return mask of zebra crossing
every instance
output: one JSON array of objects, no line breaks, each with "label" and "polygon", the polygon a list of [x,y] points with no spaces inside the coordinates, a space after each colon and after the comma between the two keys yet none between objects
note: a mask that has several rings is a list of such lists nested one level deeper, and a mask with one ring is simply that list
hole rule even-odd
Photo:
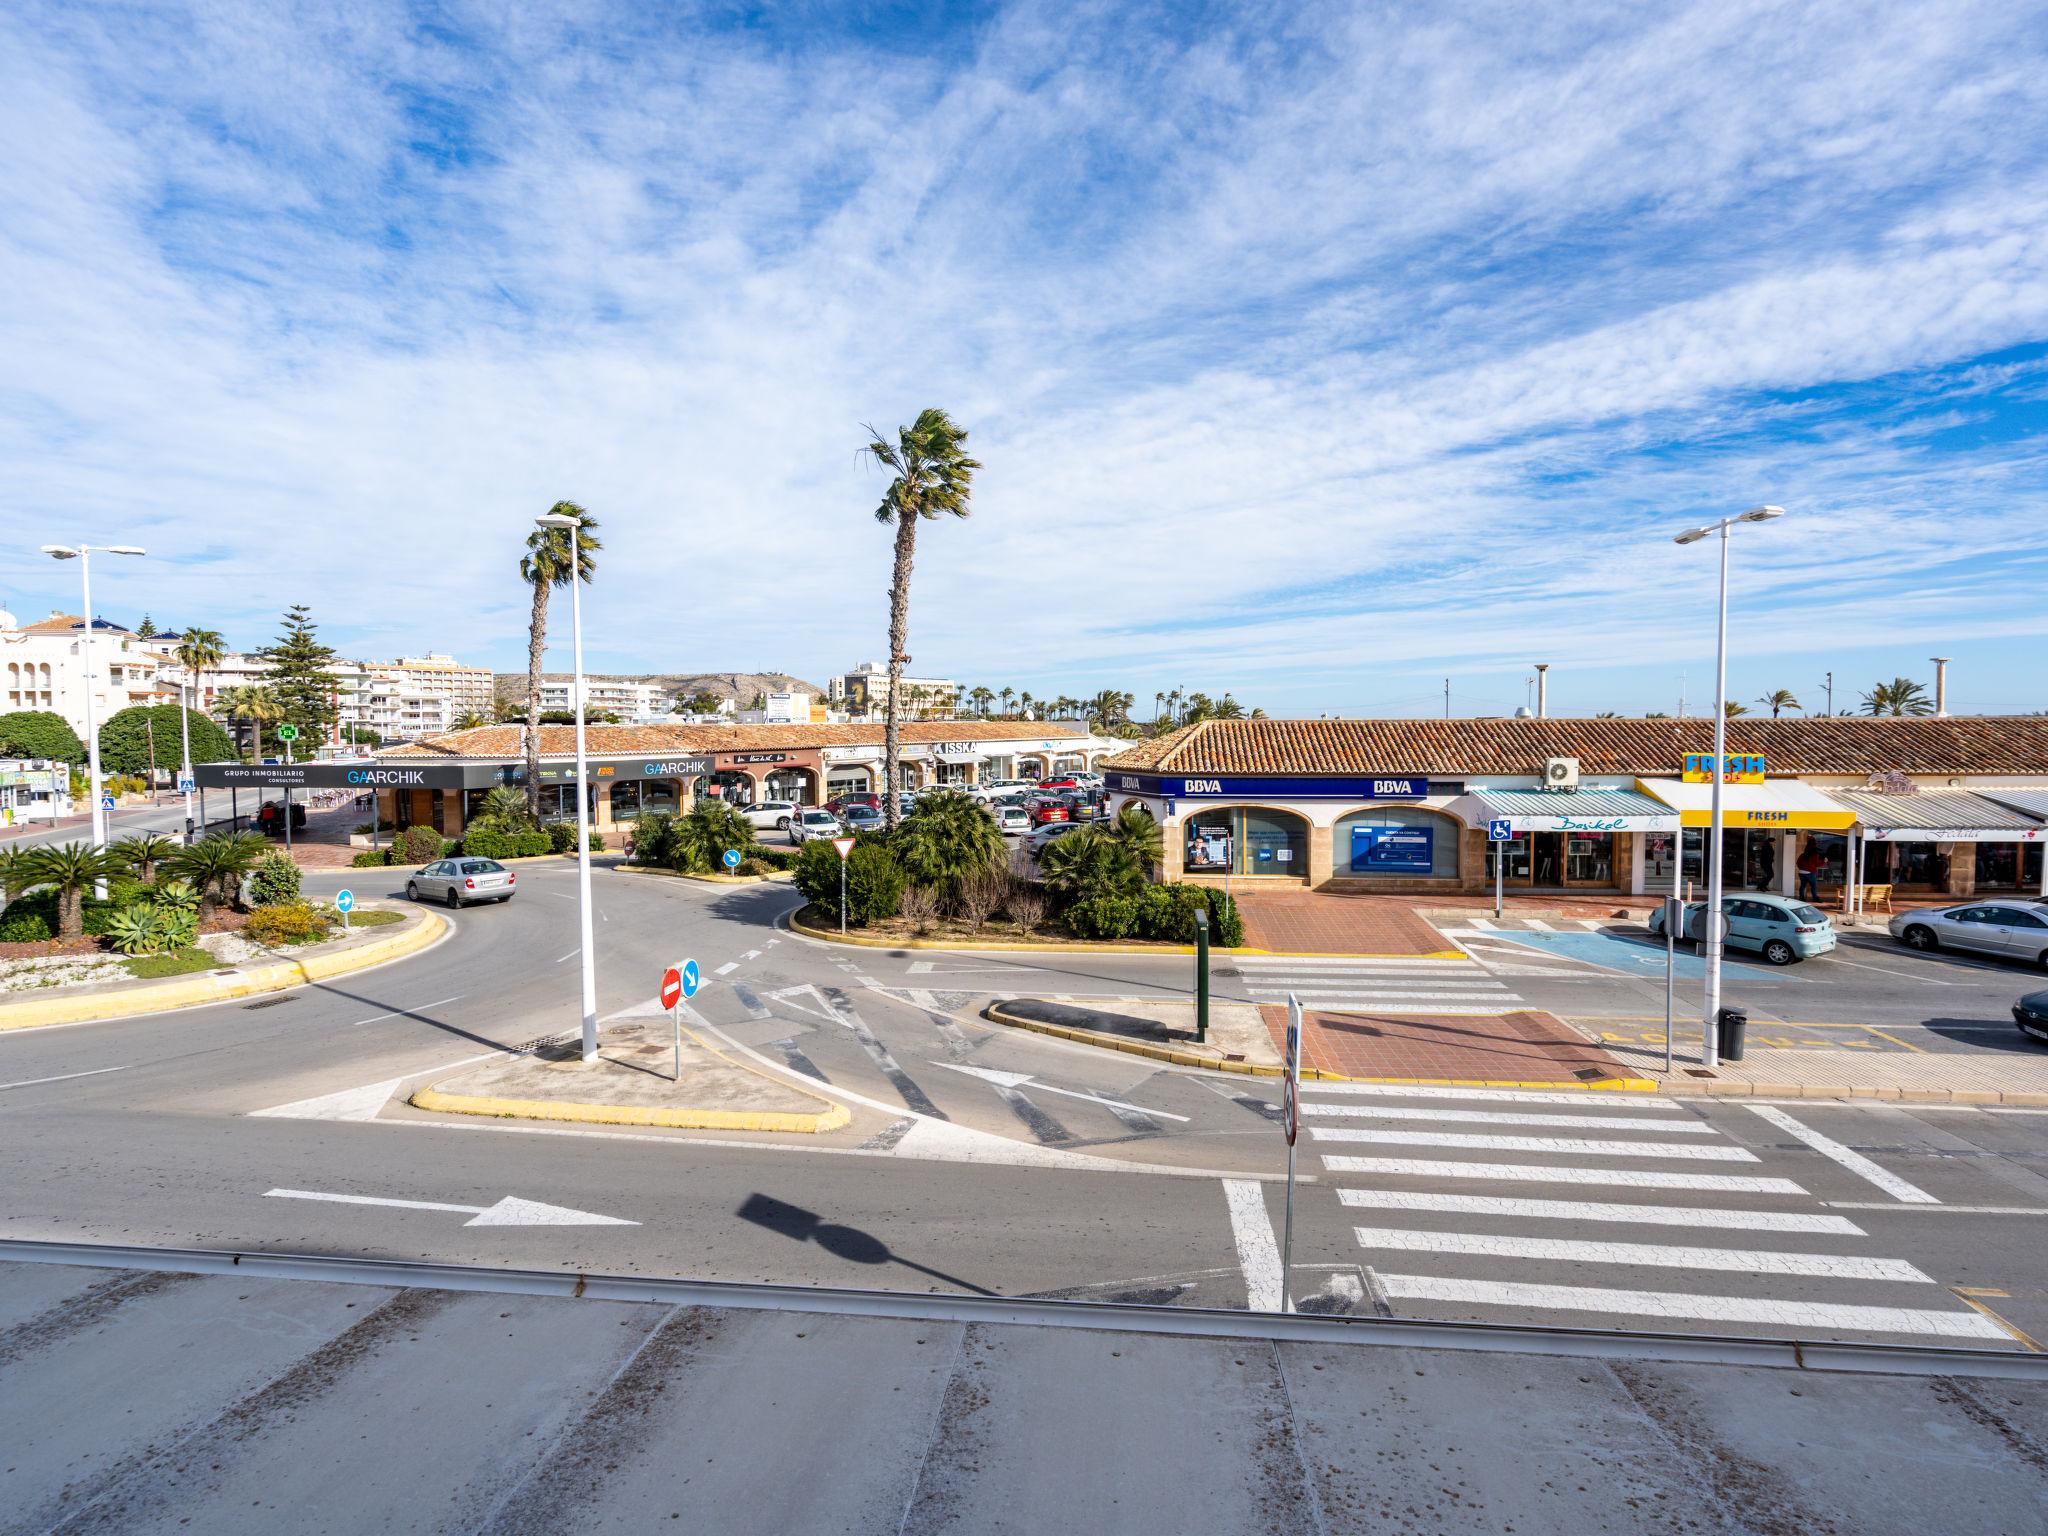
[{"label": "zebra crossing", "polygon": [[1938,1339],[2012,1345],[2011,1335],[1907,1259],[1869,1253],[1866,1230],[1847,1216],[1824,1210],[1797,1180],[1761,1171],[1759,1154],[1738,1144],[1703,1114],[1670,1099],[1536,1090],[1504,1092],[1361,1082],[1315,1082],[1302,1085],[1301,1120],[1361,1258],[1368,1289],[1399,1312],[1426,1317],[1639,1328],[1690,1325],[1720,1331],[1782,1329],[1808,1335]]},{"label": "zebra crossing", "polygon": [[1256,1004],[1284,1003],[1291,992],[1311,1010],[1393,1012],[1462,1016],[1481,1016],[1513,1012],[1529,1005],[1491,970],[1471,960],[1442,960],[1373,957],[1244,957],[1236,961],[1245,993]]}]

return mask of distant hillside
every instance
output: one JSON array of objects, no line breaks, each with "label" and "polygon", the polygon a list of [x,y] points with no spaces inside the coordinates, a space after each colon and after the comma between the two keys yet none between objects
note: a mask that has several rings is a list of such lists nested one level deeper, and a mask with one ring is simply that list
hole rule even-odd
[{"label": "distant hillside", "polygon": [[[669,696],[707,691],[732,700],[744,709],[756,695],[782,691],[804,691],[822,700],[825,689],[786,673],[712,672],[685,674],[631,674],[603,673],[605,677],[657,684]],[[517,701],[524,699],[526,673],[494,674],[494,692],[499,699]],[[569,673],[547,672],[543,678],[553,681],[569,681]]]}]

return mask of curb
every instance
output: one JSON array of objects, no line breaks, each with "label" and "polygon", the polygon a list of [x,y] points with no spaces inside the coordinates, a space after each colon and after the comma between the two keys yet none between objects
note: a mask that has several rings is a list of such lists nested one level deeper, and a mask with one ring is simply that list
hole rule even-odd
[{"label": "curb", "polygon": [[135,984],[135,989],[70,998],[50,998],[0,1006],[0,1032],[130,1017],[212,1004],[260,994],[281,991],[370,968],[421,950],[439,939],[450,925],[435,913],[421,911],[419,924],[359,948],[295,960],[274,961],[224,977],[213,972]]},{"label": "curb", "polygon": [[1655,1090],[1673,1097],[1776,1098],[1845,1099],[1905,1103],[2048,1107],[2048,1092],[2041,1092],[1870,1085],[1810,1084],[1696,1080],[1661,1084]]},{"label": "curb", "polygon": [[446,1094],[429,1087],[416,1091],[408,1101],[418,1109],[480,1116],[696,1130],[819,1133],[838,1129],[851,1122],[850,1112],[840,1103],[818,1113],[728,1111],[690,1108],[668,1109],[646,1106],[613,1106],[570,1102],[521,1100]]},{"label": "curb", "polygon": [[[1273,1078],[1285,1076],[1283,1067],[1261,1063],[1224,1061],[1169,1047],[1021,1018],[992,1003],[983,1010],[982,1017],[1001,1024],[1068,1041],[1110,1049],[1176,1065],[1233,1074]],[[1654,1092],[1657,1086],[1647,1078],[1614,1078],[1594,1080],[1503,1080],[1361,1077],[1307,1067],[1301,1074],[1303,1081],[1362,1082],[1414,1086],[1446,1086],[1551,1090],[1568,1089],[1588,1091]]]},{"label": "curb", "polygon": [[[793,932],[822,942],[869,948],[942,950],[974,952],[1018,952],[1052,954],[1112,954],[1159,957],[1196,955],[1194,945],[1130,945],[1081,943],[1053,944],[1012,941],[886,939],[820,929],[797,921],[793,913],[788,922]],[[1231,949],[1213,945],[1212,952],[1219,955],[1288,958],[1379,959],[1462,961],[1468,958],[1462,951],[1403,953],[1303,951],[1278,951],[1247,946]]]},{"label": "curb", "polygon": [[614,873],[634,874],[726,886],[742,886],[764,883],[786,883],[792,878],[791,871],[778,871],[765,875],[730,876],[715,874],[690,874],[679,871],[646,866],[622,864],[612,866]]}]

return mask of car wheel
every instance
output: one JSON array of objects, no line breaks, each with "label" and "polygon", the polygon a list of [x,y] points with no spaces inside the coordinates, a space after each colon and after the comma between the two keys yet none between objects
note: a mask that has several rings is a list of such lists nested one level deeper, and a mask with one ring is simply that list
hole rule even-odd
[{"label": "car wheel", "polygon": [[1775,966],[1783,966],[1788,965],[1798,958],[1797,953],[1788,942],[1781,940],[1770,940],[1763,948],[1762,955],[1767,962]]},{"label": "car wheel", "polygon": [[785,816],[777,818],[775,825],[778,830],[787,831],[790,825],[789,818]]},{"label": "car wheel", "polygon": [[406,893],[407,899],[416,902],[419,900],[419,892],[417,884],[413,882],[408,882],[406,889]]},{"label": "car wheel", "polygon": [[462,904],[462,900],[455,888],[451,885],[446,894],[445,899],[446,904],[449,908],[459,910]]},{"label": "car wheel", "polygon": [[1902,935],[1903,942],[1909,947],[1922,952],[1930,952],[1939,948],[1939,939],[1932,929],[1922,925],[1908,926]]}]

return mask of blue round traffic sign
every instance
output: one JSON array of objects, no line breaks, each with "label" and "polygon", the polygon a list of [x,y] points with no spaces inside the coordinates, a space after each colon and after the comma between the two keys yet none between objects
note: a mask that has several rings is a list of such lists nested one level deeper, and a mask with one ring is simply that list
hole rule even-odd
[{"label": "blue round traffic sign", "polygon": [[692,998],[701,985],[701,974],[697,963],[693,958],[685,961],[681,969],[682,990],[684,998]]},{"label": "blue round traffic sign", "polygon": [[336,910],[345,914],[352,911],[355,901],[352,890],[344,888],[338,892],[335,901]]},{"label": "blue round traffic sign", "polygon": [[722,856],[724,864],[728,869],[737,867],[741,860],[741,853],[736,849],[726,849]]}]

